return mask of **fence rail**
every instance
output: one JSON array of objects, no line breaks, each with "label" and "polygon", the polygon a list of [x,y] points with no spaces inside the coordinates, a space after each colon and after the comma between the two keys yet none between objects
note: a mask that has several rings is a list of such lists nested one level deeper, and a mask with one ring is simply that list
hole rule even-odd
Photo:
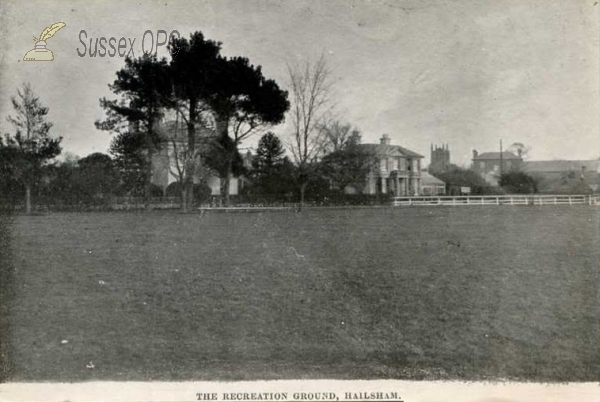
[{"label": "fence rail", "polygon": [[600,196],[596,195],[492,195],[490,196],[425,196],[395,197],[392,201],[392,206],[448,205],[452,206],[473,205],[600,205]]}]

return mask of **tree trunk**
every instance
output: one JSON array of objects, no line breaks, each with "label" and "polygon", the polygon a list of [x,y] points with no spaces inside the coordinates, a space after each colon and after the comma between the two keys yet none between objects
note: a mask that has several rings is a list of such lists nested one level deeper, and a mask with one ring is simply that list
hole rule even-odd
[{"label": "tree trunk", "polygon": [[31,214],[31,185],[28,183],[26,183],[25,186],[26,193],[25,196],[25,204],[26,214]]},{"label": "tree trunk", "polygon": [[148,158],[146,170],[145,186],[144,193],[144,197],[145,209],[148,210],[150,209],[150,201],[152,189],[152,163],[153,153],[151,147],[148,150]]},{"label": "tree trunk", "polygon": [[[220,178],[221,180],[221,200],[225,200],[225,206],[228,207],[230,206],[229,188],[229,184],[231,176],[232,166],[232,155],[227,155],[227,170],[225,176]],[[216,120],[216,126],[217,136],[228,137],[229,118],[227,117],[219,116]]]},{"label": "tree trunk", "polygon": [[300,208],[301,210],[304,205],[305,197],[305,191],[308,183],[306,182],[305,182],[301,184],[300,189],[301,196],[300,199]]},{"label": "tree trunk", "polygon": [[182,182],[181,189],[181,194],[182,206],[182,210],[184,213],[187,212],[187,193],[185,185],[184,186]]},{"label": "tree trunk", "polygon": [[222,196],[224,196],[226,208],[230,206],[230,184],[232,176],[232,161],[233,155],[230,155],[227,162],[228,163],[227,167],[227,171],[224,179],[222,185]]},{"label": "tree trunk", "polygon": [[187,212],[191,203],[190,199],[193,199],[193,177],[195,169],[196,141],[196,124],[198,116],[197,111],[197,107],[198,103],[197,99],[191,98],[189,106],[189,117],[187,127],[188,153],[186,162],[184,168],[184,181],[181,186],[184,188],[185,196],[183,200],[183,211]]}]

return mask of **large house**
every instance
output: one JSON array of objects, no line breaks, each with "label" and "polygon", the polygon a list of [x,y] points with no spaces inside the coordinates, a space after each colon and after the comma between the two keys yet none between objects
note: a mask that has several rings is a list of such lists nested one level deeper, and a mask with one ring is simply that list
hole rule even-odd
[{"label": "large house", "polygon": [[367,184],[363,192],[366,194],[392,194],[397,196],[420,195],[421,165],[422,155],[397,145],[392,145],[388,135],[384,134],[381,138],[379,144],[363,144],[359,145],[376,159],[374,166],[367,178]]},{"label": "large house", "polygon": [[472,170],[476,172],[489,184],[494,186],[498,186],[498,180],[501,174],[509,171],[522,170],[523,160],[519,150],[519,156],[507,151],[499,152],[486,152],[479,154],[477,150],[473,150]]}]

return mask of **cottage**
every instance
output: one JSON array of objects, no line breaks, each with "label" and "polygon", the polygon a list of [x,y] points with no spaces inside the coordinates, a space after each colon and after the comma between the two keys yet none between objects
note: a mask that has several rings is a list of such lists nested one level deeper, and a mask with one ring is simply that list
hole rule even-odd
[{"label": "cottage", "polygon": [[441,180],[431,175],[428,171],[425,170],[421,172],[420,187],[421,185],[421,195],[428,196],[440,196],[446,194],[446,184]]}]

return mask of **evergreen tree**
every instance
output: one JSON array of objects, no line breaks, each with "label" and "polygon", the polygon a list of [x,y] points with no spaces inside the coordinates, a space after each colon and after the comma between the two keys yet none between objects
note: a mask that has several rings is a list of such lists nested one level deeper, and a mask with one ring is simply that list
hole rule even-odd
[{"label": "evergreen tree", "polygon": [[[126,168],[123,163],[135,161],[144,172],[143,185],[146,200],[151,196],[152,162],[153,155],[160,150],[163,140],[158,131],[158,125],[166,107],[170,106],[171,84],[168,65],[165,59],[158,60],[155,56],[145,55],[136,59],[126,58],[124,67],[116,73],[118,78],[109,87],[116,95],[120,95],[120,99],[114,100],[101,99],[100,104],[107,114],[107,118],[103,121],[97,121],[96,126],[101,129],[115,132],[117,136],[111,151],[118,158],[122,158],[117,162],[122,164],[121,168],[130,169],[131,164]],[[124,154],[131,151],[130,155]]]},{"label": "evergreen tree", "polygon": [[6,134],[4,141],[0,141],[0,152],[4,165],[10,165],[11,169],[3,169],[5,174],[22,183],[25,189],[25,205],[26,213],[31,213],[31,189],[39,181],[42,169],[46,163],[61,153],[60,145],[62,138],[51,138],[48,133],[53,125],[45,120],[49,110],[42,103],[29,84],[23,84],[22,88],[17,90],[17,97],[12,97],[12,104],[16,115],[8,117],[8,121],[16,127],[16,133],[12,136]]}]

